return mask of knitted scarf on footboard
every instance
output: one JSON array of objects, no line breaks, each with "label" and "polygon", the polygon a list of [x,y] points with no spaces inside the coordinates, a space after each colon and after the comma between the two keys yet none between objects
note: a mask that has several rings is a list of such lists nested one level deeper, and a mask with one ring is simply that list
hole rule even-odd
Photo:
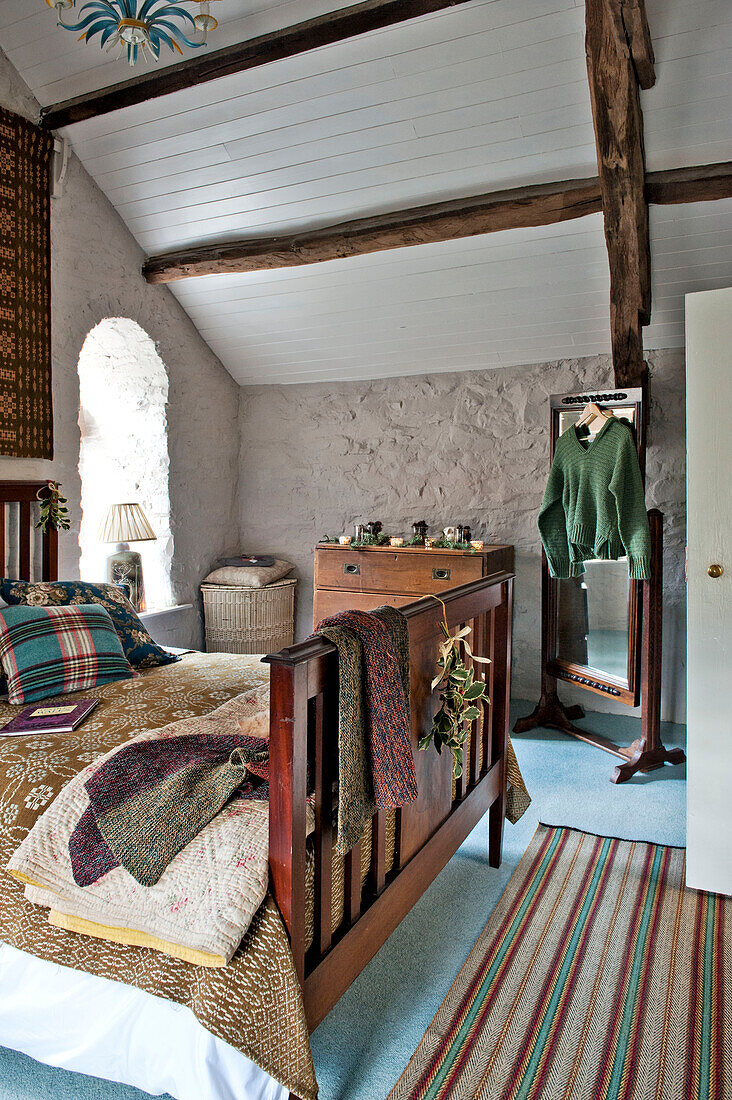
[{"label": "knitted scarf on footboard", "polygon": [[339,659],[339,788],[337,850],[344,853],[361,839],[365,827],[376,807],[382,809],[402,806],[416,799],[418,793],[410,735],[409,704],[409,644],[406,620],[396,609],[385,607],[372,612],[346,611],[321,621],[316,631],[337,646]]}]

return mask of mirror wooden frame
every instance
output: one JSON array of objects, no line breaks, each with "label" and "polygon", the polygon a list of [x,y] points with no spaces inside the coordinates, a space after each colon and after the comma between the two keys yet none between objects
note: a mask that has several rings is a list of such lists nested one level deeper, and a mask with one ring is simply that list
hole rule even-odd
[{"label": "mirror wooden frame", "polygon": [[[559,582],[550,576],[546,556],[542,549],[542,664],[550,676],[614,699],[630,707],[636,707],[640,704],[641,681],[641,638],[643,603],[643,581],[631,581],[629,585],[628,608],[628,649],[627,674],[624,680],[594,667],[565,659],[558,654],[558,628]],[[595,393],[579,392],[550,395],[551,458],[553,457],[560,430],[561,413],[574,409],[583,410],[588,402],[593,401],[606,410],[633,409],[632,425],[637,445],[641,471],[645,477],[646,425],[644,393],[641,387]]]}]

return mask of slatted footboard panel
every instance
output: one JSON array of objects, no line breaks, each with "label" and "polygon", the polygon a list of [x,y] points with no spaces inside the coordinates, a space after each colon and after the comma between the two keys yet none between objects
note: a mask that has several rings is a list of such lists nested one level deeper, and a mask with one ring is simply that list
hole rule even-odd
[{"label": "slatted footboard panel", "polygon": [[[475,677],[485,678],[491,703],[472,729],[461,779],[453,782],[450,755],[417,750],[418,739],[430,728],[438,700],[430,685],[436,668],[443,608],[434,599],[424,598],[404,607],[410,638],[412,740],[419,791],[418,801],[395,811],[379,811],[373,817],[370,833],[343,858],[334,853],[338,760],[338,670],[336,649],[323,639],[309,640],[265,659],[271,664],[270,791],[270,869],[272,890],[289,932],[295,964],[303,986],[309,1025],[314,1028],[388,937],[485,812],[489,812],[489,859],[496,867],[500,861],[505,801],[505,766],[510,680],[513,575],[505,573],[478,580],[441,594],[451,630],[465,624],[472,625],[471,647],[476,655],[490,657],[490,665],[474,662]],[[313,863],[312,936],[306,918],[306,878]],[[343,918],[334,920],[334,899],[343,899]],[[308,797],[314,811],[314,830],[308,830]]]},{"label": "slatted footboard panel", "polygon": [[43,533],[37,526],[40,516],[39,494],[42,498],[47,491],[47,483],[43,481],[0,481],[0,562],[3,577],[32,581],[55,580],[58,575],[58,537],[55,529]]}]

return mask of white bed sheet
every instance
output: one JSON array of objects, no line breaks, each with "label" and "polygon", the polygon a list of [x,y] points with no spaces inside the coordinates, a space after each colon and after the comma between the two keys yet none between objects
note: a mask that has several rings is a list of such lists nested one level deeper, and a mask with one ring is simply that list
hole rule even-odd
[{"label": "white bed sheet", "polygon": [[231,1046],[209,1033],[188,1008],[129,986],[39,959],[0,943],[0,1045],[22,1052],[43,1063],[133,1086],[155,1096],[167,1093],[179,1100],[287,1100],[289,1091]]}]

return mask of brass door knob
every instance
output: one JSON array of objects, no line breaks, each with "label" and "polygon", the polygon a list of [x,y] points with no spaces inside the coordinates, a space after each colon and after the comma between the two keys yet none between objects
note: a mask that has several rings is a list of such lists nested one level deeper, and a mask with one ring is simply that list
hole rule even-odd
[{"label": "brass door knob", "polygon": [[717,579],[723,575],[724,569],[722,565],[714,563],[709,566],[707,572],[709,577],[713,579]]}]

